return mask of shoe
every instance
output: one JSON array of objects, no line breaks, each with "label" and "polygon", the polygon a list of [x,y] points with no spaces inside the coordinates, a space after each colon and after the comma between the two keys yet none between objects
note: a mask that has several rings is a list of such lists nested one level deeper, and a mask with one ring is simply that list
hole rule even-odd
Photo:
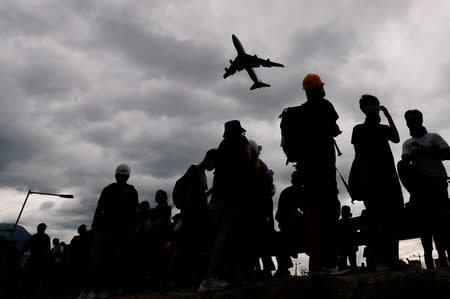
[{"label": "shoe", "polygon": [[79,299],[93,299],[97,297],[95,293],[93,291],[87,292],[82,291],[78,297],[76,298]]},{"label": "shoe", "polygon": [[100,299],[106,299],[110,297],[111,293],[109,291],[105,290],[104,290],[102,291],[101,291],[97,298]]},{"label": "shoe", "polygon": [[86,299],[88,294],[87,292],[81,292],[80,295],[75,299]]},{"label": "shoe", "polygon": [[229,285],[229,283],[223,280],[216,278],[211,278],[207,279],[204,279],[201,283],[198,291],[201,295],[210,292],[218,291],[227,288]]},{"label": "shoe", "polygon": [[349,272],[350,271],[349,269],[341,270],[340,270],[336,267],[326,268],[328,267],[317,267],[317,268],[308,272],[309,275],[327,275],[336,276],[345,274]]}]

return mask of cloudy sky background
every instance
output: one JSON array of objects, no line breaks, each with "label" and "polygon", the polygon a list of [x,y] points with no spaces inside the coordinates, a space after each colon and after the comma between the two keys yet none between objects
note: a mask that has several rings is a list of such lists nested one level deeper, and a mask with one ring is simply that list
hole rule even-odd
[{"label": "cloudy sky background", "polygon": [[[199,162],[207,149],[217,146],[221,139],[224,121],[240,118],[248,137],[263,145],[262,157],[274,172],[278,194],[289,182],[293,168],[285,165],[285,158],[280,147],[279,115],[284,107],[297,105],[305,100],[299,83],[307,72],[316,72],[322,76],[328,95],[340,116],[339,124],[344,133],[336,139],[345,155],[338,159],[338,167],[346,177],[354,154],[350,141],[352,126],[364,120],[358,106],[358,98],[365,93],[375,94],[390,111],[399,129],[402,141],[409,137],[402,115],[407,109],[416,108],[423,110],[427,129],[440,133],[447,141],[450,136],[449,104],[450,44],[448,40],[450,4],[446,1],[386,1],[244,1],[92,1],[0,1],[0,66],[0,196],[2,203],[0,222],[14,222],[27,191],[74,193],[75,200],[32,195],[20,221],[32,234],[38,222],[47,222],[49,234],[69,241],[80,223],[91,223],[98,197],[103,187],[113,181],[114,169],[119,163],[126,162],[132,167],[131,183],[137,188],[141,200],[149,200],[153,207],[155,190],[162,188],[170,192],[176,179],[193,163]],[[271,88],[249,91],[252,83],[245,71],[223,80],[224,68],[236,54],[231,39],[233,33],[239,37],[247,52],[285,64],[285,69],[257,69],[261,81],[272,84]],[[402,256],[406,257],[419,252],[416,241],[402,243]],[[390,145],[397,161],[400,157],[401,144]],[[342,184],[340,197],[342,204],[350,204]],[[358,216],[363,204],[351,205],[354,214]]]}]

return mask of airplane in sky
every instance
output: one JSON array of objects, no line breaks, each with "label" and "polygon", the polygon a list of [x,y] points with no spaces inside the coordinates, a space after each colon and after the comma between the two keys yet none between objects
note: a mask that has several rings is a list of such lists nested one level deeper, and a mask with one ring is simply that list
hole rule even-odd
[{"label": "airplane in sky", "polygon": [[284,67],[284,65],[282,64],[270,61],[270,59],[265,59],[259,58],[256,54],[252,56],[246,53],[239,39],[233,34],[232,36],[232,40],[238,54],[234,60],[230,60],[230,67],[225,69],[224,79],[233,74],[237,72],[241,71],[245,69],[254,83],[249,89],[252,90],[259,88],[266,87],[270,87],[270,85],[259,81],[257,76],[253,69],[253,68],[258,67]]}]

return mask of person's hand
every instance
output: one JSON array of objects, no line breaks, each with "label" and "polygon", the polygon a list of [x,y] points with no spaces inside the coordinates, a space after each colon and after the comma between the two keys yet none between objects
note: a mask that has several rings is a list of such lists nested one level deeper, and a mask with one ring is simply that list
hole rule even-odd
[{"label": "person's hand", "polygon": [[383,113],[386,117],[390,117],[390,115],[386,107],[382,105],[379,107],[379,108],[382,113],[383,111]]}]

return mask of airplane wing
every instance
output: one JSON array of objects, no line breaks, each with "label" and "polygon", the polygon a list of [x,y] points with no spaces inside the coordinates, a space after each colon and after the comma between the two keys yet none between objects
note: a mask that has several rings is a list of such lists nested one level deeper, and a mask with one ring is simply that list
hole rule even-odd
[{"label": "airplane wing", "polygon": [[237,72],[236,66],[235,68],[232,63],[229,68],[225,68],[225,74],[223,76],[224,80],[225,79],[230,76]]},{"label": "airplane wing", "polygon": [[246,56],[249,66],[254,67],[261,67],[259,66],[266,67],[284,67],[284,65],[279,63],[273,62],[269,59],[264,59],[260,58],[255,55],[254,56],[248,55]]},{"label": "airplane wing", "polygon": [[225,68],[225,73],[223,76],[225,80],[227,77],[232,75],[236,73],[237,72],[241,71],[246,67],[242,65],[241,57],[239,56],[237,57],[236,57],[234,61],[232,60],[230,60],[230,66],[227,68]]}]

